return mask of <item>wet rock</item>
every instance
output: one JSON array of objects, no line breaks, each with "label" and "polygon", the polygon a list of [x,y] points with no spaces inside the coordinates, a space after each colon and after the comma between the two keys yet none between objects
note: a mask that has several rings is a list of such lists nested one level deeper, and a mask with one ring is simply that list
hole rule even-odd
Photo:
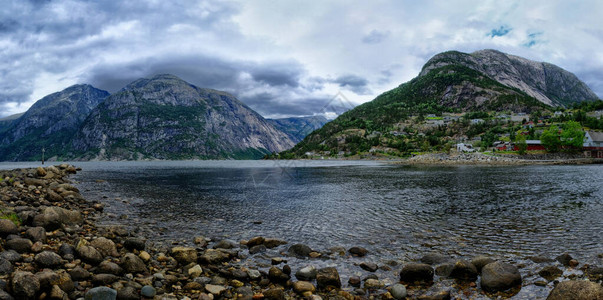
[{"label": "wet rock", "polygon": [[370,272],[374,272],[378,270],[378,266],[374,263],[368,262],[362,262],[360,265],[361,268],[365,270]]},{"label": "wet rock", "polygon": [[226,290],[226,287],[222,286],[223,285],[206,284],[205,286],[205,290],[209,293],[210,293],[214,295],[219,295]]},{"label": "wet rock", "polygon": [[121,266],[126,272],[131,273],[148,273],[148,269],[144,263],[139,257],[132,253],[127,253],[121,260]]},{"label": "wet rock", "polygon": [[412,263],[404,266],[400,273],[400,280],[403,282],[413,283],[414,282],[432,282],[433,278],[434,272],[432,267],[426,264],[418,263]]},{"label": "wet rock", "polygon": [[489,257],[481,255],[480,255],[476,257],[474,257],[471,261],[471,262],[475,267],[477,269],[478,273],[480,273],[483,267],[488,264],[494,262],[495,262],[495,260]]},{"label": "wet rock", "polygon": [[140,250],[145,250],[146,245],[146,241],[144,239],[138,238],[129,238],[124,241],[124,247],[129,250],[137,250],[142,251]]},{"label": "wet rock", "polygon": [[481,287],[484,291],[493,292],[505,291],[521,285],[522,279],[518,269],[515,266],[501,262],[494,262],[482,267]]},{"label": "wet rock", "polygon": [[44,268],[52,268],[61,265],[62,261],[62,258],[57,254],[53,252],[49,251],[44,251],[35,255],[34,261],[40,266]]},{"label": "wet rock", "polygon": [[8,240],[5,244],[5,248],[11,250],[13,250],[19,253],[25,253],[30,252],[33,244],[30,239],[20,238],[15,238]]},{"label": "wet rock", "polygon": [[277,247],[281,245],[287,244],[287,242],[283,240],[272,238],[266,238],[263,243],[264,245],[265,246],[270,249],[273,248]]},{"label": "wet rock", "polygon": [[92,283],[95,285],[109,285],[119,280],[119,277],[115,275],[111,274],[96,274],[92,276]]},{"label": "wet rock", "polygon": [[0,235],[1,237],[5,237],[9,235],[10,234],[16,234],[18,231],[18,227],[11,221],[7,219],[0,219]]},{"label": "wet rock", "polygon": [[286,274],[280,269],[274,266],[269,269],[268,279],[269,278],[272,282],[282,284],[286,282],[286,281],[290,279],[290,276]]},{"label": "wet rock", "polygon": [[13,250],[5,250],[0,253],[0,258],[5,259],[10,262],[13,263],[21,261],[21,259],[22,259],[20,254]]},{"label": "wet rock", "polygon": [[256,237],[254,237],[249,240],[246,245],[247,245],[247,247],[251,248],[258,245],[263,245],[265,238],[260,236]]},{"label": "wet rock", "polygon": [[215,249],[231,249],[236,247],[237,245],[234,241],[228,240],[222,240],[218,242],[212,247]]},{"label": "wet rock", "polygon": [[117,297],[117,291],[111,288],[107,287],[97,287],[90,289],[85,295],[84,299],[87,300],[115,300]]},{"label": "wet rock", "polygon": [[284,271],[282,272],[288,275],[292,275],[291,274],[292,271],[290,266],[288,265],[284,265],[282,270]]},{"label": "wet rock", "polygon": [[570,254],[566,253],[562,254],[555,258],[558,262],[565,266],[569,266],[570,264],[570,262],[573,258]]},{"label": "wet rock", "polygon": [[390,292],[394,299],[398,299],[397,300],[406,298],[407,294],[407,291],[405,286],[401,284],[394,284],[391,288]]},{"label": "wet rock", "polygon": [[255,254],[264,252],[268,249],[263,245],[255,245],[249,249],[249,254]]},{"label": "wet rock", "polygon": [[361,281],[360,277],[356,276],[351,276],[348,281],[348,284],[353,287],[360,287],[361,283]]},{"label": "wet rock", "polygon": [[261,278],[261,274],[258,270],[254,270],[252,269],[247,271],[247,275],[249,276],[250,280],[257,280]]},{"label": "wet rock", "polygon": [[434,252],[424,255],[420,260],[421,262],[425,264],[431,265],[435,265],[439,264],[444,263],[450,260],[451,259],[447,256],[439,253],[432,253]]},{"label": "wet rock", "polygon": [[82,260],[91,264],[96,265],[103,261],[103,257],[101,253],[93,247],[88,245],[87,244],[84,240],[80,240],[80,241],[75,249],[77,254]]},{"label": "wet rock", "polygon": [[283,289],[277,288],[271,288],[273,289],[269,289],[263,293],[264,297],[264,299],[269,300],[285,300],[285,293]]},{"label": "wet rock", "polygon": [[575,259],[571,259],[568,264],[569,267],[574,268],[578,266],[579,264],[579,262]]},{"label": "wet rock", "polygon": [[143,286],[141,290],[141,295],[144,297],[149,298],[153,298],[156,294],[156,290],[154,287],[147,285],[145,286]]},{"label": "wet rock", "polygon": [[38,280],[40,284],[40,289],[45,290],[49,289],[54,285],[59,282],[60,278],[58,274],[53,271],[49,269],[44,269],[44,270],[35,274],[35,275]]},{"label": "wet rock", "polygon": [[171,250],[171,256],[179,262],[179,263],[184,265],[198,261],[197,260],[197,253],[196,249],[189,247],[173,247]]},{"label": "wet rock", "polygon": [[295,276],[298,280],[303,281],[311,281],[315,279],[317,274],[317,269],[313,266],[307,266],[302,268],[295,273]]},{"label": "wet rock", "polygon": [[7,260],[3,258],[0,258],[0,275],[7,275],[12,273],[14,268],[13,269],[13,265]]},{"label": "wet rock", "polygon": [[69,244],[65,243],[63,243],[59,248],[58,254],[59,253],[64,259],[66,255],[71,255],[71,256],[75,255],[75,248]]},{"label": "wet rock", "polygon": [[245,300],[249,300],[253,299],[253,294],[254,296],[253,290],[249,287],[244,286],[236,289],[237,299]]},{"label": "wet rock", "polygon": [[600,285],[594,282],[586,281],[579,281],[571,280],[562,282],[556,285],[547,298],[547,300],[593,300],[597,299],[598,300],[603,299],[603,286]]},{"label": "wet rock", "polygon": [[61,228],[62,225],[69,225],[80,224],[83,219],[80,212],[76,210],[69,210],[59,207],[54,206],[44,209],[43,213],[35,216],[33,222],[34,226],[39,226],[43,227],[47,230],[55,230]]},{"label": "wet rock", "polygon": [[0,289],[0,300],[14,300],[14,298],[9,294],[5,291]]},{"label": "wet rock", "polygon": [[538,272],[539,275],[549,281],[552,281],[559,277],[563,274],[563,271],[558,268],[554,266],[547,266]]},{"label": "wet rock", "polygon": [[364,286],[366,289],[373,290],[380,289],[384,287],[384,283],[379,280],[375,279],[368,279],[364,282]]},{"label": "wet rock", "polygon": [[96,268],[95,272],[100,273],[104,273],[108,274],[119,275],[118,276],[124,273],[124,269],[115,263],[108,261],[102,261]]},{"label": "wet rock", "polygon": [[296,293],[301,294],[303,294],[307,292],[313,293],[316,289],[314,285],[310,282],[306,281],[298,281],[293,283],[293,289]]},{"label": "wet rock", "polygon": [[199,259],[199,261],[205,264],[209,264],[213,265],[221,263],[229,260],[229,255],[219,250],[211,249],[207,249],[204,253]]},{"label": "wet rock", "polygon": [[603,267],[590,266],[586,271],[588,278],[594,281],[602,280],[603,278]]},{"label": "wet rock", "polygon": [[67,300],[69,299],[67,293],[61,289],[58,285],[53,285],[50,292],[49,297],[51,299],[56,299]]},{"label": "wet rock", "polygon": [[202,248],[206,247],[208,243],[207,242],[204,236],[198,236],[193,239],[194,244]]},{"label": "wet rock", "polygon": [[129,286],[127,286],[120,289],[119,290],[117,294],[117,299],[120,300],[137,300],[141,299],[136,288]]},{"label": "wet rock", "polygon": [[60,202],[64,201],[64,198],[62,196],[50,189],[48,189],[46,199],[51,202]]},{"label": "wet rock", "polygon": [[80,266],[77,266],[70,271],[69,272],[70,275],[73,280],[78,281],[87,280],[91,276],[89,272]]},{"label": "wet rock", "polygon": [[115,243],[111,240],[108,239],[104,237],[99,237],[91,242],[90,245],[100,252],[103,257],[111,256],[116,257],[120,256],[119,255],[117,251]]},{"label": "wet rock", "polygon": [[442,277],[449,277],[451,273],[453,268],[454,268],[454,264],[450,263],[445,263],[437,266],[436,266],[435,270],[435,274]]},{"label": "wet rock", "polygon": [[290,247],[289,246],[288,252],[289,256],[302,257],[309,257],[309,255],[312,251],[312,250],[309,246],[302,244],[295,244]]},{"label": "wet rock", "polygon": [[360,257],[364,257],[368,252],[368,250],[364,248],[360,247],[353,247],[349,249],[348,248],[348,252],[354,256]]},{"label": "wet rock", "polygon": [[287,261],[280,257],[273,257],[271,260],[271,265],[278,265],[284,262],[285,262]]},{"label": "wet rock", "polygon": [[47,238],[46,234],[46,230],[42,227],[32,227],[28,229],[27,229],[25,233],[26,237],[34,242],[38,242],[46,243]]},{"label": "wet rock", "polygon": [[459,260],[455,262],[455,263],[450,273],[449,277],[460,280],[464,280],[475,281],[478,275],[478,272],[475,266],[471,263],[467,261],[463,260]]},{"label": "wet rock", "polygon": [[40,289],[40,282],[36,276],[29,272],[20,271],[16,271],[13,275],[12,283],[12,287],[13,295],[18,298],[29,299],[34,299],[36,295]]},{"label": "wet rock", "polygon": [[341,288],[341,283],[340,279],[339,274],[336,268],[332,267],[325,267],[327,268],[322,268],[317,271],[316,279],[318,288],[326,289],[330,286],[337,288]]}]

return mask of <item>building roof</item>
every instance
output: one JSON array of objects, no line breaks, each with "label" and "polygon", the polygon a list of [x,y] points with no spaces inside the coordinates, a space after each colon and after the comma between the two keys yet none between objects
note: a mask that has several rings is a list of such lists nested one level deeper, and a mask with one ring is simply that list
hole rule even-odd
[{"label": "building roof", "polygon": [[541,143],[541,141],[539,140],[526,140],[526,144],[531,145],[540,145]]},{"label": "building roof", "polygon": [[586,132],[590,135],[591,139],[595,142],[603,142],[603,132],[591,131]]}]

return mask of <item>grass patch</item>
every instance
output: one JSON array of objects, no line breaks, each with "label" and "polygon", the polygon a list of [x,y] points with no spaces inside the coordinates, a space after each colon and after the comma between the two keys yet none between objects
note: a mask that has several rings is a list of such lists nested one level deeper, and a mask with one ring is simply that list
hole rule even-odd
[{"label": "grass patch", "polygon": [[12,221],[16,226],[20,226],[21,222],[21,220],[16,213],[12,212],[13,211],[6,212],[2,210],[0,210],[0,219],[4,219]]}]

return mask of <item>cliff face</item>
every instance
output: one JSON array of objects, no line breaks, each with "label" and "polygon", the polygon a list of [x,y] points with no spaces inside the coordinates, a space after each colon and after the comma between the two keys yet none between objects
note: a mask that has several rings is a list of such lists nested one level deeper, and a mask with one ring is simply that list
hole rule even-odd
[{"label": "cliff face", "polygon": [[10,122],[0,135],[0,160],[25,160],[38,159],[41,155],[42,148],[46,149],[48,157],[67,153],[70,140],[89,113],[110,94],[106,91],[100,90],[88,85],[74,85],[62,91],[47,96],[37,101],[28,111],[18,118]]},{"label": "cliff face", "polygon": [[171,75],[159,75],[154,77],[137,80],[111,96],[90,113],[72,143],[74,149],[79,152],[82,159],[101,159],[122,160],[152,158],[160,159],[209,158],[258,158],[268,153],[282,151],[292,147],[294,143],[287,135],[278,130],[261,116],[229,94],[215,90],[199,88]]},{"label": "cliff face", "polygon": [[480,72],[504,85],[518,89],[530,96],[548,105],[555,106],[572,104],[571,103],[598,99],[597,95],[573,74],[552,64],[532,61],[521,57],[507,54],[494,50],[481,50],[470,54],[453,51],[441,53],[433,57],[425,64],[419,76],[424,76],[435,69],[450,65],[461,65]]}]

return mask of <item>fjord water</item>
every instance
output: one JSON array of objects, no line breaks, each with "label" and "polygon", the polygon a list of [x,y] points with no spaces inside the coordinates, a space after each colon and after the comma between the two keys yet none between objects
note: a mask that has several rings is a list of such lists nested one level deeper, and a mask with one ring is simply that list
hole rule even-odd
[{"label": "fjord water", "polygon": [[[304,243],[317,250],[324,250],[334,246],[362,246],[384,259],[418,259],[422,254],[433,251],[464,257],[483,254],[504,258],[521,258],[541,254],[551,257],[567,252],[584,262],[593,261],[603,249],[603,168],[599,165],[567,166],[483,166],[415,167],[368,161],[183,161],[177,162],[99,162],[77,163],[84,170],[74,177],[84,189],[83,196],[109,203],[108,212],[115,215],[114,223],[145,224],[157,229],[160,238],[191,241],[197,235],[238,240],[260,235],[285,239],[291,243]],[[119,214],[128,214],[128,220],[119,219]]]}]

